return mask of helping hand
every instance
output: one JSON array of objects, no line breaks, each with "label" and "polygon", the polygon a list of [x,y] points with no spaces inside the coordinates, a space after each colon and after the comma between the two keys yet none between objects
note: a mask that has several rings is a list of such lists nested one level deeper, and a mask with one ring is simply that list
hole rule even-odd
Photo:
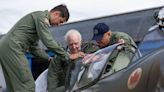
[{"label": "helping hand", "polygon": [[70,55],[70,59],[73,60],[84,57],[85,55],[85,53],[83,52],[77,52],[79,53],[71,54]]}]

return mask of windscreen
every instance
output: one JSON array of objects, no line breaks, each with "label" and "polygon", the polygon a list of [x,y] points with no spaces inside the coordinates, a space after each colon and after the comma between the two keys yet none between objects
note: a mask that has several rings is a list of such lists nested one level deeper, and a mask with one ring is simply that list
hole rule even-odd
[{"label": "windscreen", "polygon": [[[103,70],[103,69],[105,66],[107,61],[110,56],[110,55],[115,47],[119,45],[120,44],[116,44],[109,46],[105,48],[101,49],[96,52],[95,53],[86,55],[82,60],[81,60],[77,62],[78,64],[77,64],[79,67],[79,63],[80,61],[81,67],[80,65],[80,69],[78,73],[76,73],[77,78],[76,82],[74,82],[76,87],[81,87],[86,85],[90,83],[96,79],[100,75]],[[76,76],[71,76],[74,77]],[[78,66],[77,68],[79,68]],[[72,82],[71,80],[70,82]]]}]

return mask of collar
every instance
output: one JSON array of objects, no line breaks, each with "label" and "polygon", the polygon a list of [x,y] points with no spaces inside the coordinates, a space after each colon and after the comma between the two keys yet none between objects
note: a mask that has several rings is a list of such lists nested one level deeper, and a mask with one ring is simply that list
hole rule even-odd
[{"label": "collar", "polygon": [[47,10],[44,11],[46,15],[47,24],[48,22],[50,28],[51,25],[50,22],[50,12]]}]

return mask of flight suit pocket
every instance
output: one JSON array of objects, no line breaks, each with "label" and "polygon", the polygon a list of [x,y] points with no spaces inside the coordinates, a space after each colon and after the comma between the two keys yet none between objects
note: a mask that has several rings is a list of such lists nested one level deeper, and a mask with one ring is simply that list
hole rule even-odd
[{"label": "flight suit pocket", "polygon": [[21,81],[24,83],[28,81],[32,80],[32,75],[29,68],[28,61],[24,58],[22,59],[21,57],[20,65],[21,63],[20,68],[20,73]]}]

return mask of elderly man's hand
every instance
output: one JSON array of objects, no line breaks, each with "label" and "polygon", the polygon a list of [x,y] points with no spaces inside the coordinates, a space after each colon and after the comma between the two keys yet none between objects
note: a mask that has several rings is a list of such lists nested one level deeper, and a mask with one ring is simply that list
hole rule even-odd
[{"label": "elderly man's hand", "polygon": [[83,52],[77,52],[79,53],[71,54],[70,55],[70,59],[73,60],[84,57],[85,55],[85,53]]}]

